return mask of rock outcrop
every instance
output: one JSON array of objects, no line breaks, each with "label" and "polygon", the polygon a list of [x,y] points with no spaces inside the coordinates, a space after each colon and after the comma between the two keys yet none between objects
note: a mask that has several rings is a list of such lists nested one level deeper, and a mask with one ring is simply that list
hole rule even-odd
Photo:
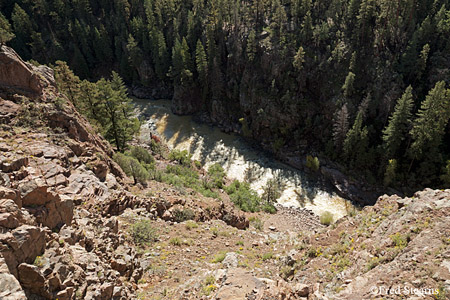
[{"label": "rock outcrop", "polygon": [[44,66],[36,67],[23,61],[13,49],[5,46],[1,46],[0,53],[0,83],[4,88],[7,87],[17,88],[27,92],[35,93],[39,95],[43,93],[43,89],[51,84],[54,85],[53,72],[50,68]]}]

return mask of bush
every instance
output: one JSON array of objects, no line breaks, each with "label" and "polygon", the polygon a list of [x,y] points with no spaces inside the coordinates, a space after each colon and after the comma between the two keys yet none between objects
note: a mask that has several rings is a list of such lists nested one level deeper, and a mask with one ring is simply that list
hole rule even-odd
[{"label": "bush", "polygon": [[145,246],[150,244],[155,241],[156,241],[157,237],[156,230],[151,226],[151,222],[150,221],[146,219],[142,219],[132,225],[131,230],[131,235],[133,239],[134,242],[139,246]]},{"label": "bush", "polygon": [[152,171],[155,170],[155,160],[151,154],[144,148],[142,147],[137,146],[131,148],[130,155],[139,161],[144,168],[148,171]]},{"label": "bush", "polygon": [[124,154],[120,153],[115,153],[113,157],[114,161],[116,161],[122,169],[126,174],[128,176],[132,176],[134,179],[134,183],[137,184],[138,182],[145,183],[149,179],[150,175],[146,169],[141,164],[136,158],[128,156]]},{"label": "bush", "polygon": [[268,253],[263,254],[262,259],[263,261],[267,260],[272,259],[273,255],[273,254],[272,252],[268,252]]},{"label": "bush", "polygon": [[169,242],[172,245],[177,246],[181,246],[182,244],[181,239],[178,237],[174,237],[170,239]]},{"label": "bush", "polygon": [[184,166],[188,166],[191,164],[191,160],[192,156],[193,155],[189,154],[187,150],[180,151],[180,150],[175,149],[171,151],[169,155],[169,160],[173,161],[177,161],[179,163]]},{"label": "bush", "polygon": [[264,203],[262,209],[267,212],[271,213],[275,213],[276,211],[275,207],[273,205],[281,195],[281,185],[279,181],[274,178],[269,180],[268,180],[266,184],[263,188],[263,194],[261,197]]},{"label": "bush", "polygon": [[222,262],[225,258],[226,256],[226,252],[221,252],[217,254],[216,254],[212,261],[212,263],[218,263]]},{"label": "bush", "polygon": [[329,226],[333,221],[333,214],[331,212],[327,211],[320,216],[320,220],[321,224]]},{"label": "bush", "polygon": [[199,176],[197,172],[193,169],[187,166],[179,165],[168,165],[164,173],[156,171],[154,178],[158,181],[167,183],[176,187],[184,187],[191,188],[196,191],[200,193],[206,197],[217,198],[219,197],[217,193],[213,191],[207,186],[206,186],[199,180]]},{"label": "bush", "polygon": [[175,221],[180,223],[185,221],[194,219],[195,217],[195,212],[191,209],[187,208],[182,210],[176,209],[173,211],[174,215]]},{"label": "bush", "polygon": [[396,233],[396,234],[390,236],[390,237],[393,242],[395,247],[402,249],[406,247],[408,245],[408,241],[409,237],[401,234],[400,233]]},{"label": "bush", "polygon": [[224,169],[222,168],[220,164],[217,163],[209,167],[208,172],[208,174],[210,178],[211,184],[212,182],[213,187],[222,188],[224,184],[224,179],[226,175]]},{"label": "bush", "polygon": [[308,155],[306,159],[306,167],[316,172],[320,169],[320,162],[318,158],[317,157],[313,157],[310,155]]},{"label": "bush", "polygon": [[186,229],[189,230],[193,229],[198,228],[198,224],[194,221],[187,221],[185,225]]},{"label": "bush", "polygon": [[131,155],[139,161],[139,162],[147,164],[152,164],[156,161],[155,160],[151,154],[144,148],[142,147],[136,146],[131,148]]},{"label": "bush", "polygon": [[249,183],[241,182],[235,179],[231,185],[225,188],[225,190],[230,197],[231,201],[238,207],[242,210],[248,212],[255,212],[260,210],[260,204],[261,200],[255,191],[251,189]]}]

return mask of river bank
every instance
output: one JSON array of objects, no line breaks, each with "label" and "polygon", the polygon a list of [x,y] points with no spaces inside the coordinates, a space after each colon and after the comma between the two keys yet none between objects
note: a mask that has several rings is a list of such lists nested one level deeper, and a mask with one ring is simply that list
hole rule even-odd
[{"label": "river bank", "polygon": [[197,122],[192,116],[177,116],[172,113],[170,100],[143,100],[135,99],[134,102],[139,111],[140,116],[144,121],[141,131],[140,139],[144,142],[150,140],[150,133],[158,135],[171,149],[187,150],[193,155],[193,159],[201,162],[205,169],[218,162],[225,170],[228,178],[242,181],[246,180],[250,182],[253,189],[262,194],[263,188],[270,179],[274,178],[282,184],[283,192],[277,203],[289,207],[302,207],[312,210],[316,215],[320,215],[327,211],[331,212],[336,220],[343,217],[352,206],[348,200],[338,194],[329,183],[317,176],[295,168],[275,159],[264,150],[253,147],[238,135],[234,133],[224,133],[220,128]]}]

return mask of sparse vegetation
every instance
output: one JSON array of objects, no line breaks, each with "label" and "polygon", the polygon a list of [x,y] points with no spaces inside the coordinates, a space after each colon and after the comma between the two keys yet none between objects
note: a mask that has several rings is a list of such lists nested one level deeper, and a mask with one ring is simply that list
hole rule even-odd
[{"label": "sparse vegetation", "polygon": [[185,227],[187,230],[191,230],[197,228],[198,228],[198,224],[194,221],[193,221],[190,220],[186,222]]},{"label": "sparse vegetation", "polygon": [[216,254],[212,260],[212,263],[219,263],[223,261],[225,259],[226,255],[227,252],[221,252],[217,254]]},{"label": "sparse vegetation", "polygon": [[256,229],[260,231],[263,230],[264,224],[264,222],[260,219],[256,217],[251,217],[249,220],[251,225]]},{"label": "sparse vegetation", "polygon": [[273,255],[273,253],[271,252],[266,252],[268,253],[264,253],[262,256],[262,260],[264,261],[272,259]]},{"label": "sparse vegetation", "polygon": [[150,220],[146,219],[141,219],[134,223],[131,227],[131,235],[135,244],[141,247],[142,247],[146,246],[157,240],[157,235],[156,231],[152,226]]},{"label": "sparse vegetation", "polygon": [[178,209],[175,209],[173,212],[173,216],[174,214],[175,221],[180,223],[186,221],[191,220],[195,218],[195,213],[192,209],[188,208],[183,208],[182,210]]},{"label": "sparse vegetation", "polygon": [[235,179],[229,186],[225,187],[225,190],[230,197],[234,204],[242,210],[248,212],[256,212],[262,209],[261,203],[261,199],[254,190],[250,189],[250,184],[245,182],[241,182]]},{"label": "sparse vegetation", "polygon": [[183,166],[190,166],[191,162],[192,155],[186,150],[182,150],[182,151],[175,149],[171,151],[168,158],[172,161],[176,161],[177,162]]},{"label": "sparse vegetation", "polygon": [[333,222],[333,214],[330,212],[326,211],[320,216],[320,220],[321,224],[328,226]]},{"label": "sparse vegetation", "polygon": [[317,157],[313,157],[310,155],[308,155],[306,159],[306,167],[311,170],[315,172],[319,171],[320,167],[320,163],[318,158]]},{"label": "sparse vegetation", "polygon": [[177,246],[181,246],[182,244],[182,242],[180,238],[178,237],[174,237],[170,239],[169,242],[172,245]]}]

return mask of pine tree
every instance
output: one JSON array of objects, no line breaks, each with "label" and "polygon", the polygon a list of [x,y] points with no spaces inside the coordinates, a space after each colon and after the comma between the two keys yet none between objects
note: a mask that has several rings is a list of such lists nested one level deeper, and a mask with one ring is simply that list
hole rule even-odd
[{"label": "pine tree", "polygon": [[349,124],[348,120],[349,116],[347,106],[347,104],[344,104],[341,109],[336,112],[335,119],[333,126],[333,137],[335,145],[338,150],[341,150],[348,131],[349,129]]},{"label": "pine tree", "polygon": [[247,43],[246,51],[249,62],[253,62],[255,58],[256,54],[256,35],[254,30],[251,30],[248,36]]},{"label": "pine tree", "polygon": [[153,42],[154,47],[152,50],[153,59],[155,66],[155,70],[158,76],[161,80],[165,79],[168,71],[168,59],[169,61],[166,42],[163,32],[154,29],[151,33],[151,39]]},{"label": "pine tree", "polygon": [[354,73],[350,71],[346,77],[344,85],[342,87],[343,93],[346,98],[348,98],[352,96],[354,92],[354,86],[355,75]]},{"label": "pine tree", "polygon": [[303,67],[303,63],[305,62],[305,52],[302,46],[300,46],[295,56],[294,55],[293,65],[297,71],[301,71]]},{"label": "pine tree", "polygon": [[143,59],[142,55],[142,51],[139,47],[138,44],[132,34],[129,34],[126,48],[128,52],[128,58],[130,63],[135,69],[139,68],[141,64]]},{"label": "pine tree", "polygon": [[352,128],[347,132],[346,138],[343,145],[344,157],[347,161],[347,164],[351,167],[357,167],[361,169],[364,168],[363,161],[367,151],[368,141],[368,132],[367,128],[362,126],[363,117],[361,112],[359,112],[356,118]]},{"label": "pine tree", "polygon": [[12,33],[11,26],[10,24],[3,14],[0,11],[0,47],[15,37],[14,33]]},{"label": "pine tree", "polygon": [[426,154],[429,156],[439,154],[439,148],[448,122],[450,117],[450,95],[449,91],[445,89],[445,82],[441,81],[441,82],[436,83],[435,87],[430,91],[417,114],[417,118],[413,123],[413,127],[410,132],[413,139],[410,150],[410,156],[414,159],[421,159]]},{"label": "pine tree", "polygon": [[77,108],[82,109],[84,104],[80,101],[80,81],[79,77],[75,75],[69,67],[66,62],[60,61],[56,61],[56,65],[54,68],[55,72],[55,76],[56,82],[60,92],[65,94],[69,99]]},{"label": "pine tree", "polygon": [[385,156],[389,158],[397,157],[398,152],[402,143],[407,137],[410,127],[412,115],[411,111],[413,107],[413,101],[412,88],[410,85],[405,91],[402,97],[398,100],[393,113],[389,120],[389,123],[383,131],[383,148],[385,152]]},{"label": "pine tree", "polygon": [[85,108],[83,113],[87,116],[90,121],[96,123],[97,126],[102,126],[105,122],[104,117],[102,112],[103,108],[102,102],[98,94],[98,89],[96,83],[89,82],[88,80],[83,80],[80,85],[80,98],[84,104],[84,108]]},{"label": "pine tree", "polygon": [[208,70],[207,59],[205,51],[202,43],[199,39],[197,42],[196,51],[196,61],[197,71],[199,75],[200,83],[201,87],[207,87]]}]

